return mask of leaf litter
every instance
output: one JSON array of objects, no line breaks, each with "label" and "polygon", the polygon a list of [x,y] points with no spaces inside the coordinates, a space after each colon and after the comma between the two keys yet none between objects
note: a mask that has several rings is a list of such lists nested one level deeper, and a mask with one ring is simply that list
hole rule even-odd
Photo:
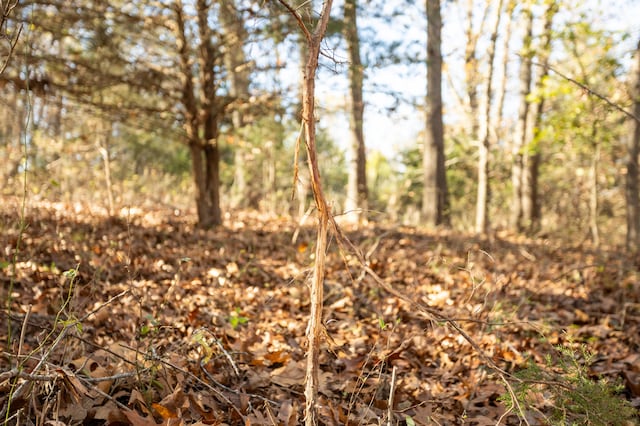
[{"label": "leaf litter", "polygon": [[[313,259],[314,228],[299,228],[290,219],[239,212],[227,218],[224,228],[206,231],[195,228],[191,215],[163,209],[127,210],[112,218],[86,207],[41,202],[29,209],[21,235],[16,206],[2,208],[0,274],[3,310],[0,338],[4,347],[0,363],[0,405],[3,417],[20,424],[245,425],[296,425],[302,422],[308,294],[306,282]],[[542,365],[557,354],[555,346],[585,345],[594,356],[589,374],[619,381],[625,386],[620,396],[640,407],[640,290],[638,259],[614,248],[573,247],[540,239],[529,239],[499,233],[489,240],[453,232],[424,232],[413,228],[370,226],[348,232],[348,237],[364,254],[370,268],[395,289],[457,321],[497,367],[512,373],[532,362]],[[328,255],[325,288],[325,348],[321,357],[321,416],[326,425],[386,424],[390,412],[394,424],[496,424],[518,424],[518,418],[498,399],[507,389],[478,351],[455,330],[385,291],[363,271],[356,257],[333,244]],[[398,371],[391,398],[391,371]]]}]

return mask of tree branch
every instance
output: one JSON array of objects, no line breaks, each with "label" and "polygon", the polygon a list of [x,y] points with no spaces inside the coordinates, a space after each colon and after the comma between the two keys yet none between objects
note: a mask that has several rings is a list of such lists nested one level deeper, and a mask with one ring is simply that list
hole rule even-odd
[{"label": "tree branch", "polygon": [[312,36],[301,17],[297,10],[295,9],[284,0],[278,0],[280,4],[282,4],[288,11],[296,20],[300,28],[303,32],[307,40],[310,44]]}]

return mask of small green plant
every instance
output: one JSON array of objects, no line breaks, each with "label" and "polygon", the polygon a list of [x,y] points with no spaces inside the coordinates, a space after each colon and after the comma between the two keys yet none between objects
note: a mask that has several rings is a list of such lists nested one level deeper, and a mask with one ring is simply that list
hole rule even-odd
[{"label": "small green plant", "polygon": [[578,350],[565,346],[556,346],[557,356],[554,362],[551,355],[547,356],[545,367],[532,363],[516,374],[518,381],[512,385],[513,394],[503,394],[500,399],[511,409],[518,405],[525,410],[532,410],[547,416],[546,421],[553,425],[582,425],[589,426],[622,425],[633,424],[637,412],[623,397],[619,396],[622,386],[603,378],[597,379],[590,378],[588,370],[595,356],[583,344]]},{"label": "small green plant", "polygon": [[248,323],[249,319],[247,317],[240,315],[240,308],[235,308],[234,312],[232,312],[228,318],[228,320],[230,324],[233,329],[236,329],[241,325]]},{"label": "small green plant", "polygon": [[151,315],[145,315],[147,322],[140,325],[139,332],[139,336],[140,338],[144,337],[155,336],[158,332],[160,324],[158,320]]}]

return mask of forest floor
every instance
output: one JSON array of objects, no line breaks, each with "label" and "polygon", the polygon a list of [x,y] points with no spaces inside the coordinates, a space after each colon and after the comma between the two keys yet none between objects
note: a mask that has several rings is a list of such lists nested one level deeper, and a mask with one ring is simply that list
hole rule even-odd
[{"label": "forest floor", "polygon": [[[85,207],[42,202],[26,209],[24,230],[20,232],[20,207],[7,202],[0,210],[0,294],[3,303],[0,321],[0,411],[7,424],[243,425],[295,425],[303,423],[305,352],[305,332],[309,310],[307,281],[314,254],[315,230],[285,219],[238,212],[219,229],[206,231],[194,228],[194,217],[167,210],[126,210],[111,218]],[[548,424],[554,417],[583,424],[611,424],[623,411],[616,401],[640,408],[640,276],[638,259],[613,248],[578,247],[500,234],[489,240],[452,232],[424,232],[413,228],[372,226],[346,232],[367,258],[371,268],[394,289],[456,321],[472,341],[473,345],[446,321],[435,321],[428,313],[388,293],[363,272],[354,255],[339,248],[334,238],[328,254],[324,317],[326,336],[321,358],[320,416],[326,425],[519,424],[518,409],[509,410],[501,396],[521,392],[532,405],[518,407],[527,424]],[[598,391],[607,383],[620,385],[615,395]],[[525,375],[534,382],[518,382]]]}]

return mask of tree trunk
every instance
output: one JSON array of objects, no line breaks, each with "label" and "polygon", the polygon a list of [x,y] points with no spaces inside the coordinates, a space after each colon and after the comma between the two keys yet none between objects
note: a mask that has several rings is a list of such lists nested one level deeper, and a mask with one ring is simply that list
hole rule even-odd
[{"label": "tree trunk", "polygon": [[478,172],[478,187],[476,209],[476,232],[480,234],[486,234],[489,229],[489,213],[488,209],[490,197],[490,183],[489,179],[490,165],[489,161],[490,145],[491,113],[492,99],[492,83],[494,68],[495,49],[501,17],[502,11],[503,0],[499,0],[496,15],[495,24],[491,36],[488,53],[488,68],[485,101],[484,121],[481,129],[481,133],[479,149]]},{"label": "tree trunk", "polygon": [[422,221],[427,225],[432,227],[442,224],[448,225],[449,218],[448,194],[444,158],[444,132],[442,114],[442,73],[441,32],[442,24],[440,8],[440,0],[426,0],[427,24],[427,84],[426,107],[426,126],[423,159],[424,182],[422,204]]},{"label": "tree trunk", "polygon": [[215,89],[215,56],[213,51],[211,30],[208,25],[208,13],[210,6],[206,0],[197,0],[195,5],[197,29],[200,42],[197,49],[198,73],[198,85],[194,85],[194,70],[189,56],[187,34],[185,27],[185,19],[181,0],[176,0],[173,6],[176,20],[176,40],[180,61],[180,76],[182,84],[182,102],[184,106],[185,122],[184,126],[191,156],[199,226],[207,228],[223,224],[220,206],[220,187],[219,170],[220,158],[218,144],[218,114],[222,113]]},{"label": "tree trunk", "polygon": [[350,92],[351,102],[350,119],[351,141],[349,148],[349,160],[347,194],[345,210],[354,212],[358,221],[364,219],[366,215],[368,196],[368,191],[366,179],[366,155],[363,131],[363,115],[364,111],[363,92],[363,80],[364,76],[363,67],[360,56],[360,44],[357,23],[357,0],[345,0],[344,15],[345,38],[347,43],[348,56],[350,64],[349,71]]},{"label": "tree trunk", "polygon": [[[225,49],[223,53],[225,66],[228,74],[227,78],[229,95],[233,100],[246,99],[249,95],[249,75],[243,47],[247,37],[247,32],[237,10],[236,0],[226,0],[220,3],[220,15],[224,33]],[[243,114],[240,110],[234,109],[231,114],[231,122],[233,126],[234,140],[234,182],[232,190],[233,196],[232,204],[236,207],[246,207],[250,198],[247,192],[249,190],[245,176],[246,171],[244,163],[246,145],[242,136],[242,129],[245,125]]]},{"label": "tree trunk", "polygon": [[598,247],[600,243],[600,239],[598,223],[598,169],[601,149],[597,139],[598,133],[597,123],[595,120],[592,124],[592,130],[591,134],[594,147],[594,151],[591,163],[589,176],[591,181],[590,189],[589,210],[589,225],[592,241],[595,246]]},{"label": "tree trunk", "polygon": [[540,67],[533,87],[539,92],[539,100],[531,105],[528,111],[530,115],[527,121],[525,148],[523,156],[522,225],[530,234],[539,231],[541,217],[540,204],[538,197],[538,180],[541,157],[540,125],[546,97],[543,94],[544,82],[548,75],[548,63],[550,52],[552,36],[552,27],[553,19],[558,7],[555,2],[551,2],[547,6],[543,19],[543,30],[537,54]]},{"label": "tree trunk", "polygon": [[222,219],[220,206],[219,179],[219,153],[217,145],[213,145],[209,144],[205,145],[195,142],[190,144],[190,148],[196,193],[196,204],[198,216],[198,225],[203,228],[208,228],[222,224]]},{"label": "tree trunk", "polygon": [[109,216],[113,216],[115,212],[115,208],[111,175],[111,161],[110,142],[112,127],[109,123],[106,127],[104,123],[100,122],[97,127],[97,133],[96,145],[103,162],[103,170],[105,182],[105,187],[107,195],[108,207],[108,212]]},{"label": "tree trunk", "polygon": [[512,228],[518,231],[522,231],[522,215],[523,211],[522,200],[523,193],[522,192],[524,159],[524,152],[526,148],[526,143],[529,113],[529,105],[528,97],[531,91],[532,69],[532,48],[533,16],[530,3],[527,2],[522,13],[522,18],[524,22],[525,32],[521,54],[520,77],[520,105],[513,144],[512,185],[513,194],[512,199],[511,224]]},{"label": "tree trunk", "polygon": [[474,0],[467,0],[467,7],[466,12],[467,18],[465,54],[465,77],[467,100],[466,98],[470,126],[469,130],[471,139],[474,144],[478,142],[480,120],[479,119],[478,85],[479,87],[481,76],[479,70],[477,54],[477,45],[480,34],[482,34],[489,8],[490,0],[487,0],[478,31],[474,31]]},{"label": "tree trunk", "polygon": [[506,85],[508,77],[509,51],[509,46],[511,38],[511,33],[513,14],[516,4],[516,0],[509,0],[507,7],[507,18],[503,43],[503,50],[504,54],[501,67],[502,69],[500,82],[498,92],[498,98],[496,106],[496,118],[494,123],[495,139],[496,142],[502,139],[503,133],[502,129],[503,119],[504,101],[506,94]]},{"label": "tree trunk", "polygon": [[[632,123],[633,129],[633,133],[628,137],[627,148],[626,202],[626,219],[627,224],[626,241],[627,248],[636,251],[640,250],[640,226],[639,167],[638,160],[640,153],[640,122],[636,120]],[[637,45],[636,56],[636,67],[635,86],[632,90],[633,102],[633,113],[636,118],[640,117],[640,40]]]}]

